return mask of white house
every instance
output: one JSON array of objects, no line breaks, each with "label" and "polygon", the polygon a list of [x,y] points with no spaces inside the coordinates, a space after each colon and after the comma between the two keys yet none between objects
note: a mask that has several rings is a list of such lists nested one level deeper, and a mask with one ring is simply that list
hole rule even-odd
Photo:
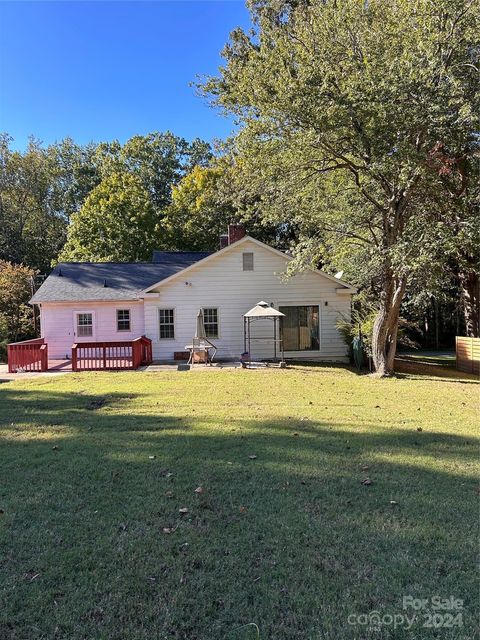
[{"label": "white house", "polygon": [[[48,345],[50,359],[70,358],[72,343],[129,340],[144,335],[152,340],[153,360],[170,361],[190,343],[195,332],[197,311],[203,309],[207,336],[216,346],[218,359],[238,359],[244,350],[243,315],[259,301],[263,300],[283,312],[283,339],[286,358],[305,360],[345,361],[347,353],[345,345],[336,327],[338,317],[350,318],[351,296],[356,290],[346,283],[321,271],[306,270],[288,279],[282,277],[291,258],[244,233],[241,225],[230,225],[225,247],[213,253],[171,252],[155,251],[151,263],[62,263],[56,266],[30,301],[40,308],[41,335]],[[252,356],[266,358],[273,356],[273,346],[265,339],[252,346]],[[258,335],[270,336],[271,327],[266,323],[259,323],[254,329]]]}]

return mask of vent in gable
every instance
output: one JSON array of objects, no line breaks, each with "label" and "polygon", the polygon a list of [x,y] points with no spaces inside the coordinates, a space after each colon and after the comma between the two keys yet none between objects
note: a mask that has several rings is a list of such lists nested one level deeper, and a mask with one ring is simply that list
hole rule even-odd
[{"label": "vent in gable", "polygon": [[254,255],[251,251],[247,253],[243,253],[243,271],[253,271],[254,269]]}]

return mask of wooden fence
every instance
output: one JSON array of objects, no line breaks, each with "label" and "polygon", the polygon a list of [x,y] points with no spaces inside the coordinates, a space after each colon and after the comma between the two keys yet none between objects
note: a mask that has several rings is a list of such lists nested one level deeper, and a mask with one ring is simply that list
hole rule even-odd
[{"label": "wooden fence", "polygon": [[111,370],[136,369],[144,364],[150,364],[152,361],[152,347],[151,340],[143,336],[131,341],[99,342],[87,342],[77,343],[72,346],[72,371]]},{"label": "wooden fence", "polygon": [[48,348],[43,338],[39,338],[10,344],[7,345],[8,368],[9,373],[24,372],[22,371],[33,372],[42,372],[48,370]]},{"label": "wooden fence", "polygon": [[480,375],[480,338],[460,337],[456,336],[456,368],[461,371],[478,375]]}]

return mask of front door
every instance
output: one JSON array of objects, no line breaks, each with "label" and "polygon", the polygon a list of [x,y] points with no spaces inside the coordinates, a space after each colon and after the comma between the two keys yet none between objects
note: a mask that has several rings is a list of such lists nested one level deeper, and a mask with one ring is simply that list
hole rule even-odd
[{"label": "front door", "polygon": [[84,342],[95,341],[94,313],[89,311],[74,312],[74,333],[75,341]]}]

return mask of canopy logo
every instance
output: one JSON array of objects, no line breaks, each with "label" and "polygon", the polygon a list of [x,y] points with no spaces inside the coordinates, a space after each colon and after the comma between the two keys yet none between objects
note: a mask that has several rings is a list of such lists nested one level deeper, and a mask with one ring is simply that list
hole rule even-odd
[{"label": "canopy logo", "polygon": [[423,598],[407,595],[402,597],[402,612],[392,613],[385,613],[375,610],[368,613],[350,614],[347,619],[348,624],[354,626],[364,626],[371,629],[378,629],[385,626],[409,629],[415,624],[424,628],[450,628],[463,626],[463,600],[452,596],[445,598],[436,595],[427,598]]}]

